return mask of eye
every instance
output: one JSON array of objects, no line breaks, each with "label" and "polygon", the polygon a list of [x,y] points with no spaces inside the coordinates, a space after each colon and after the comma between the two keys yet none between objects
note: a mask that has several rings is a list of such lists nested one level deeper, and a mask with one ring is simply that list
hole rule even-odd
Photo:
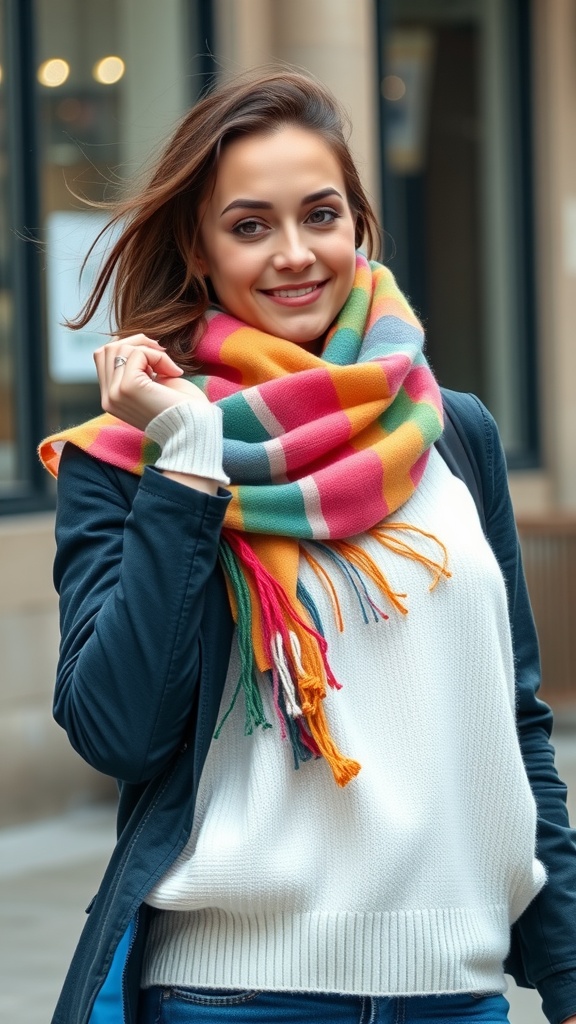
[{"label": "eye", "polygon": [[321,207],[313,210],[307,217],[307,222],[315,226],[328,226],[341,216],[335,209],[328,207]]},{"label": "eye", "polygon": [[258,237],[266,231],[266,226],[260,222],[253,219],[249,219],[240,222],[234,226],[233,233],[242,238],[253,238]]}]

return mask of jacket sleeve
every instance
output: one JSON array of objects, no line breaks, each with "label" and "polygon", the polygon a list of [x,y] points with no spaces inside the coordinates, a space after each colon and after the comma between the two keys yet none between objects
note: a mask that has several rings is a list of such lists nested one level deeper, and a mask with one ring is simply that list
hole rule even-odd
[{"label": "jacket sleeve", "polygon": [[145,781],[164,769],[181,744],[194,703],[201,666],[200,630],[207,589],[216,564],[219,537],[229,494],[209,495],[178,484],[148,467],[139,483],[134,476],[98,461],[68,443],[64,449],[59,471],[54,579],[60,598],[61,641],[54,705],[55,719],[64,727],[74,748],[97,770],[132,783]]},{"label": "jacket sleeve", "polygon": [[537,988],[542,998],[544,1012],[551,1024],[558,1024],[576,1012],[576,832],[570,828],[566,804],[566,787],[559,778],[554,764],[554,750],[550,742],[552,715],[550,708],[536,696],[541,681],[538,643],[522,565],[521,553],[508,486],[506,462],[495,421],[476,398],[481,410],[484,426],[484,455],[479,461],[487,467],[488,475],[484,492],[488,539],[501,568],[506,583],[516,671],[517,726],[523,758],[538,808],[537,854],[548,870],[548,882],[515,925],[515,952],[520,961],[520,980]]}]

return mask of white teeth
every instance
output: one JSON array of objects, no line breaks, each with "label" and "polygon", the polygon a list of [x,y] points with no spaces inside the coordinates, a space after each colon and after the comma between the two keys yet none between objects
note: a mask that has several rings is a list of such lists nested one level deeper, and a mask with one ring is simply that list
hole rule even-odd
[{"label": "white teeth", "polygon": [[316,289],[316,285],[298,289],[284,289],[272,290],[272,295],[279,297],[300,297],[309,294]]}]

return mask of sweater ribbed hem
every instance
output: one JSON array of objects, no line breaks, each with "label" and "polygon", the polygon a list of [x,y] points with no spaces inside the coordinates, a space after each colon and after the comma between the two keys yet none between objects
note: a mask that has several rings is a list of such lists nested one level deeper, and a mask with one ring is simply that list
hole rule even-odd
[{"label": "sweater ribbed hem", "polygon": [[509,930],[507,906],[473,909],[463,908],[362,914],[347,912],[276,913],[272,915],[235,913],[214,909],[190,912],[162,911],[153,915],[142,976],[142,987],[157,985],[190,987],[239,988],[284,991],[312,991],[373,996],[390,996],[468,992],[503,992],[506,987],[502,965],[507,952]]}]

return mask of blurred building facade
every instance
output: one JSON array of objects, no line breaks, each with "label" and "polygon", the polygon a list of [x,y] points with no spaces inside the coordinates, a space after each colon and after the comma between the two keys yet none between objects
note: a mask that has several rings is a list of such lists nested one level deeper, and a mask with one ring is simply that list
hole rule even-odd
[{"label": "blurred building facade", "polygon": [[[78,260],[104,221],[100,212],[83,206],[78,194],[92,200],[112,195],[114,183],[137,173],[183,113],[212,79],[277,59],[306,69],[321,78],[343,102],[353,122],[352,145],[365,182],[384,221],[384,256],[425,321],[430,357],[443,385],[478,393],[498,419],[509,460],[511,485],[518,517],[535,521],[535,531],[576,518],[576,348],[573,337],[576,320],[576,0],[274,0],[0,0],[0,567],[0,822],[44,813],[106,791],[108,786],[75,757],[51,719],[50,702],[57,648],[56,602],[51,583],[54,489],[35,459],[35,443],[48,432],[98,413],[99,403],[91,357],[106,325],[70,335],[59,323],[80,306]],[[568,615],[576,602],[572,573],[560,598]],[[571,647],[563,671],[576,661]]]}]

